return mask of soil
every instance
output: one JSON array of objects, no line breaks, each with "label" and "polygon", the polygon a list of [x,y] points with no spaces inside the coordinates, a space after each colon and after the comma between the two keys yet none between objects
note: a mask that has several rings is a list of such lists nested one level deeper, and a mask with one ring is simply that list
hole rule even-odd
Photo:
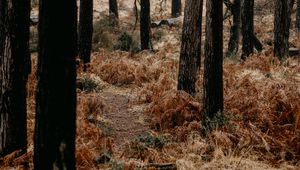
[{"label": "soil", "polygon": [[106,90],[100,93],[104,106],[104,110],[103,119],[110,122],[108,127],[113,132],[109,135],[115,139],[115,148],[117,152],[123,150],[126,143],[132,140],[137,136],[142,134],[145,132],[150,130],[148,124],[145,120],[145,116],[143,113],[144,108],[139,105],[136,105],[137,101],[135,98],[129,95],[123,94],[118,91],[114,90]]}]

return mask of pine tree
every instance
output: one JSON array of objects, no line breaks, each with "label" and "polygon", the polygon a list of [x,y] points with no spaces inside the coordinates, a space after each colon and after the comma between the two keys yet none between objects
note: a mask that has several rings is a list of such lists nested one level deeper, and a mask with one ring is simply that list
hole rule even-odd
[{"label": "pine tree", "polygon": [[141,50],[149,49],[150,41],[150,1],[148,0],[141,0],[141,4],[140,19],[140,30],[141,46]]},{"label": "pine tree", "polygon": [[29,35],[30,2],[30,0],[0,0],[0,76],[0,129],[1,133],[0,138],[0,155],[3,156],[17,150],[21,150],[26,152],[27,144],[27,129],[26,120],[27,116],[26,107],[26,86],[28,75],[30,71]]},{"label": "pine tree", "polygon": [[254,0],[245,0],[243,1],[242,16],[242,37],[243,35],[242,42],[242,54],[241,58],[244,59],[253,53],[254,47],[253,37],[254,33],[254,24],[253,19],[254,11],[253,13],[254,7]]},{"label": "pine tree", "polygon": [[205,55],[204,64],[204,81],[203,85],[204,93],[204,108],[205,114],[210,120],[215,116],[217,112],[223,112],[223,0],[206,0],[206,33],[205,46],[204,57]]},{"label": "pine tree", "polygon": [[77,13],[76,0],[68,0],[64,1],[58,0],[40,0],[39,15],[39,26],[38,30],[39,34],[38,65],[38,80],[36,100],[36,119],[34,139],[34,168],[37,170],[64,169],[75,170],[75,147],[76,117],[76,69],[75,58],[77,54]]},{"label": "pine tree", "polygon": [[183,25],[182,38],[179,66],[178,83],[178,90],[183,90],[192,95],[195,95],[196,91],[196,87],[195,87],[199,72],[201,61],[201,44],[202,22],[202,18],[203,0],[192,0],[185,4],[185,9]]},{"label": "pine tree", "polygon": [[86,69],[86,67],[88,63],[90,63],[91,50],[92,44],[93,24],[93,0],[80,0],[80,8],[79,27],[79,55],[82,60],[83,60],[84,64],[84,72]]}]

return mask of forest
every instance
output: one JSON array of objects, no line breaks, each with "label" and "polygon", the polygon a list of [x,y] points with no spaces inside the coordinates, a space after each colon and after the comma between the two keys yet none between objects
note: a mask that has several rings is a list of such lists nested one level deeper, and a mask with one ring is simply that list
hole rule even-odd
[{"label": "forest", "polygon": [[113,170],[186,170],[219,169],[273,170],[277,169],[292,170],[300,169],[300,0],[65,0],[0,0],[0,169],[71,170],[75,169],[84,170],[94,169]]}]

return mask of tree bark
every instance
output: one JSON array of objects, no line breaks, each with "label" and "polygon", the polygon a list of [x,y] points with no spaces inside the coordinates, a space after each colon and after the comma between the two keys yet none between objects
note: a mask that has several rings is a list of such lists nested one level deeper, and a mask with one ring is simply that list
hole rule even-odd
[{"label": "tree bark", "polygon": [[254,0],[245,0],[243,1],[242,14],[242,37],[243,35],[242,42],[242,54],[241,58],[244,59],[253,53],[253,48],[254,46],[253,39],[252,35],[254,35],[254,25],[253,18]]},{"label": "tree bark", "polygon": [[141,0],[141,4],[140,19],[140,30],[141,46],[141,50],[149,49],[150,39],[150,23],[151,25],[150,18],[150,1],[148,0]]},{"label": "tree bark", "polygon": [[118,19],[119,17],[118,11],[118,7],[117,0],[109,0],[109,15],[112,16],[114,17],[112,18]]},{"label": "tree bark", "polygon": [[171,17],[172,16],[173,17],[177,17],[181,15],[181,7],[182,9],[181,4],[181,0],[172,0]]},{"label": "tree bark", "polygon": [[83,60],[84,64],[84,71],[86,71],[86,64],[91,62],[90,61],[91,51],[92,44],[93,24],[93,0],[80,0],[80,10],[79,29],[79,55],[82,60]]},{"label": "tree bark", "polygon": [[30,3],[30,0],[24,0],[20,1],[14,0],[0,0],[0,76],[1,74],[0,83],[0,155],[3,156],[17,150],[21,150],[26,153],[27,143],[27,127],[26,120],[27,116],[26,107],[26,86],[28,75],[30,71],[29,34]]},{"label": "tree bark", "polygon": [[202,18],[203,0],[192,0],[185,4],[185,9],[182,34],[182,41],[181,46],[179,66],[178,81],[178,90],[183,90],[192,95],[193,97],[196,93],[196,82],[198,78],[201,61],[201,44],[202,22]]},{"label": "tree bark", "polygon": [[[233,24],[230,29],[230,39],[228,44],[228,48],[227,55],[228,57],[236,55],[237,51],[238,53],[239,43],[240,26],[241,16],[241,0],[234,0],[231,6],[226,6],[231,9],[230,10],[233,16]],[[227,0],[227,1],[231,2],[228,0]]]},{"label": "tree bark", "polygon": [[76,0],[69,0],[65,1],[55,0],[40,0],[39,15],[39,25],[38,29],[39,33],[38,66],[38,80],[36,100],[36,118],[34,140],[34,169],[39,170],[62,169],[75,169],[75,158],[76,106],[76,69],[75,58],[77,54],[77,13]]},{"label": "tree bark", "polygon": [[289,35],[290,21],[291,21],[290,17],[291,13],[290,6],[291,1],[289,0],[285,1],[281,0],[275,0],[275,13],[274,20],[275,18],[274,25],[274,53],[279,59],[283,59],[284,58],[288,55],[289,51]]},{"label": "tree bark", "polygon": [[210,120],[215,116],[217,112],[223,112],[223,0],[207,0],[206,3],[206,35],[204,57],[205,55],[204,64],[204,79],[203,83],[204,95],[204,108],[205,114]]}]

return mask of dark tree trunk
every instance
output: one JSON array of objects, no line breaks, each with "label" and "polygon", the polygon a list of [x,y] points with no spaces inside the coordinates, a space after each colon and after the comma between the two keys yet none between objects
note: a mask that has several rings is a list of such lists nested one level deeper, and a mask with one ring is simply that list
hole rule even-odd
[{"label": "dark tree trunk", "polygon": [[39,17],[39,30],[38,69],[38,80],[36,100],[36,117],[34,147],[34,168],[38,170],[61,169],[75,169],[75,157],[76,105],[76,71],[75,58],[77,54],[77,13],[76,0],[61,1],[59,0],[40,0]]},{"label": "dark tree trunk", "polygon": [[296,12],[297,10],[296,15],[296,27],[299,34],[300,28],[300,0],[297,0],[297,3]]},{"label": "dark tree trunk", "polygon": [[274,20],[275,18],[274,25],[274,54],[280,59],[282,59],[288,55],[289,51],[289,31],[291,18],[290,17],[291,13],[290,6],[292,1],[289,0],[285,1],[279,0],[275,0],[275,13]]},{"label": "dark tree trunk", "polygon": [[89,63],[90,63],[91,49],[92,44],[93,24],[93,0],[80,0],[80,11],[79,30],[79,55],[82,60],[83,60],[84,64],[84,72],[86,69],[86,64]]},{"label": "dark tree trunk", "polygon": [[185,8],[184,19],[183,24],[182,39],[180,57],[179,67],[178,80],[178,90],[183,90],[190,94],[194,96],[196,92],[195,84],[197,80],[201,62],[201,44],[202,22],[202,18],[203,0],[191,0],[186,3]]},{"label": "dark tree trunk", "polygon": [[140,30],[141,46],[141,50],[149,49],[150,41],[150,1],[148,0],[141,0],[141,4],[140,19]]},{"label": "dark tree trunk", "polygon": [[232,6],[229,7],[231,12],[233,16],[233,24],[230,29],[230,39],[228,45],[228,49],[227,54],[228,58],[230,56],[234,56],[238,52],[239,44],[240,25],[241,17],[241,0],[234,0]]},{"label": "dark tree trunk", "polygon": [[20,150],[26,152],[27,144],[27,129],[26,120],[27,116],[26,107],[26,86],[30,64],[29,41],[29,29],[30,7],[30,0],[0,0],[0,77],[0,151],[0,155],[3,156],[16,150]]},{"label": "dark tree trunk", "polygon": [[245,0],[243,1],[242,14],[242,37],[243,35],[242,42],[242,59],[244,59],[253,53],[254,44],[253,41],[254,29],[253,14],[254,4],[254,0]]},{"label": "dark tree trunk", "polygon": [[206,32],[205,49],[204,72],[204,110],[206,115],[210,119],[214,117],[217,112],[223,112],[223,0],[207,0],[206,9],[207,10],[206,17]]},{"label": "dark tree trunk", "polygon": [[117,0],[109,0],[109,15],[116,19],[120,18],[119,17],[118,11],[118,7]]},{"label": "dark tree trunk", "polygon": [[182,9],[181,4],[181,0],[172,0],[171,17],[172,16],[173,17],[177,17],[181,15],[181,7]]}]

